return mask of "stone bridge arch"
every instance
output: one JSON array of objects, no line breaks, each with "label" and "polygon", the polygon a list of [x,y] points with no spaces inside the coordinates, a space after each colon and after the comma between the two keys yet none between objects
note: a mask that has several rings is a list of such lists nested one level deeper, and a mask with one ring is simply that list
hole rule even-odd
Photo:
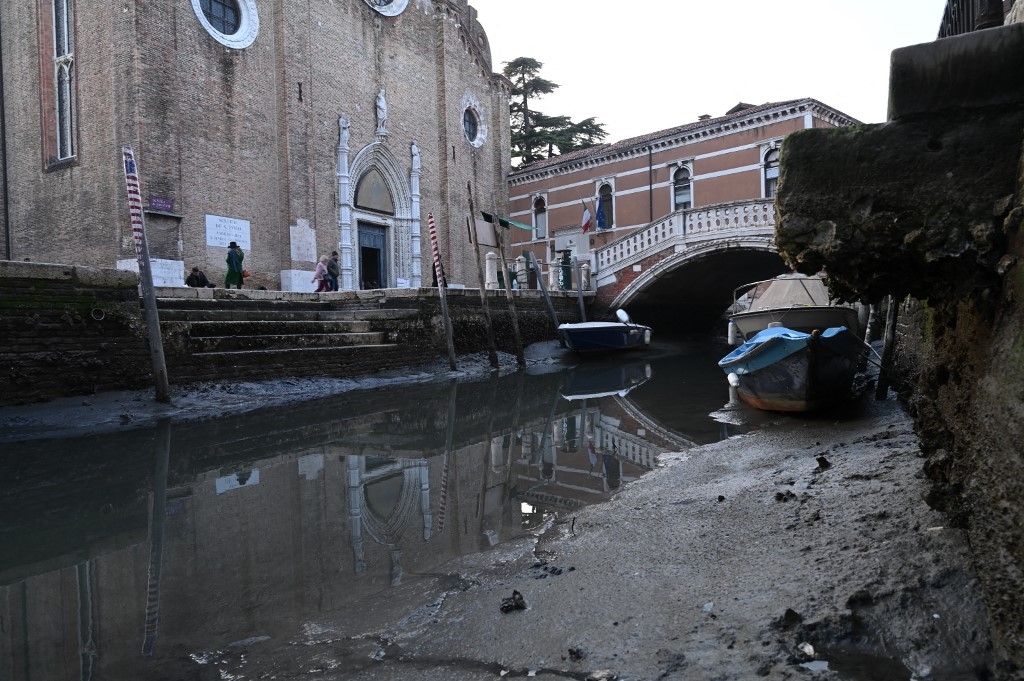
[{"label": "stone bridge arch", "polygon": [[629,268],[616,272],[616,281],[598,288],[594,314],[607,314],[618,308],[625,308],[636,321],[648,324],[660,331],[725,331],[724,323],[718,329],[718,323],[726,309],[733,301],[733,290],[746,283],[773,277],[789,270],[774,247],[774,236],[765,234],[725,240],[706,241],[684,246],[675,250],[650,255]]}]

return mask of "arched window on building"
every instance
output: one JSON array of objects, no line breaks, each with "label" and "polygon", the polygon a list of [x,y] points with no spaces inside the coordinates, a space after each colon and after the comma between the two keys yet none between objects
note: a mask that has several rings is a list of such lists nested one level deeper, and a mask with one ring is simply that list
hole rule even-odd
[{"label": "arched window on building", "polygon": [[53,40],[54,52],[53,56],[56,102],[55,156],[57,160],[71,159],[76,156],[75,141],[75,64],[72,35],[74,25],[71,0],[53,0]]},{"label": "arched window on building", "polygon": [[692,204],[691,177],[689,169],[685,167],[679,167],[675,172],[673,176],[673,210],[682,210],[690,208]]},{"label": "arched window on building", "polygon": [[538,197],[534,200],[533,207],[533,215],[534,239],[542,239],[547,237],[547,220],[546,203],[544,197]]},{"label": "arched window on building", "polygon": [[779,151],[776,147],[765,153],[764,162],[764,186],[765,198],[773,198],[776,192],[776,188],[779,171]]},{"label": "arched window on building", "polygon": [[598,192],[597,212],[596,219],[598,229],[611,229],[614,225],[614,217],[613,208],[612,189],[609,184],[602,184]]}]

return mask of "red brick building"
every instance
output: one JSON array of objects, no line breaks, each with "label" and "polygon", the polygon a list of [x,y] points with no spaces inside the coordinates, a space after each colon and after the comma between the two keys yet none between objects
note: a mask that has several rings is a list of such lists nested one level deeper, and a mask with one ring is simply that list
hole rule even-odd
[{"label": "red brick building", "polygon": [[[529,249],[542,261],[549,262],[560,252],[568,251],[582,261],[589,261],[597,249],[671,213],[749,199],[770,198],[774,195],[781,142],[789,132],[805,128],[848,126],[859,122],[812,98],[756,105],[741,103],[719,117],[703,116],[696,122],[543,160],[514,170],[509,177],[510,217],[534,227],[534,233],[512,229],[514,254]],[[584,236],[581,223],[586,205],[594,219],[593,227]]]}]

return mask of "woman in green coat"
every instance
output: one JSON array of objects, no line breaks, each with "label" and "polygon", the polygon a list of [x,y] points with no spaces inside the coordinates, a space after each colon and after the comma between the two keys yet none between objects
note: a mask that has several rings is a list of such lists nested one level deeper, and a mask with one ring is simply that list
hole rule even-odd
[{"label": "woman in green coat", "polygon": [[243,268],[244,254],[235,241],[229,243],[229,249],[226,257],[227,269],[225,277],[225,287],[230,289],[232,285],[237,285],[237,289],[241,289],[243,284]]}]

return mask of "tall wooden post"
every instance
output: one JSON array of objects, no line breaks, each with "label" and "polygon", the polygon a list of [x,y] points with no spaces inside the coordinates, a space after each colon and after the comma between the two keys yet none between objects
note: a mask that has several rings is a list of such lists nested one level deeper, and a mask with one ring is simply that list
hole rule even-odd
[{"label": "tall wooden post", "polygon": [[525,359],[518,321],[518,317],[513,293],[507,270],[503,236],[496,207],[493,213],[493,224],[499,249],[500,265],[503,272],[503,276],[513,331],[517,363],[519,367],[525,367]]},{"label": "tall wooden post", "polygon": [[532,251],[526,251],[528,257],[528,261],[537,270],[537,278],[538,284],[542,292],[543,297],[555,330],[557,332],[559,324],[558,319],[544,281],[544,275],[536,258]]},{"label": "tall wooden post", "polygon": [[574,272],[576,279],[576,286],[578,297],[578,302],[580,314],[580,322],[586,322],[586,316],[584,299],[583,294],[583,280],[582,276],[581,265],[577,257],[573,257]]},{"label": "tall wooden post", "polygon": [[468,224],[471,243],[473,249],[479,277],[479,292],[487,335],[489,360],[491,367],[497,369],[499,365],[494,332],[489,312],[484,275],[484,271],[481,259],[476,231],[476,214],[473,200],[471,183],[467,182],[468,199],[470,216]]},{"label": "tall wooden post", "polygon": [[891,294],[887,299],[888,303],[885,334],[880,370],[876,388],[875,400],[886,400],[889,386],[891,382],[891,376],[897,319],[897,302]]},{"label": "tall wooden post", "polygon": [[439,297],[443,323],[451,369],[453,371],[457,369],[456,363],[452,327],[448,311],[445,280],[442,271],[435,223],[431,212],[427,215],[432,250],[435,275],[438,283]]},{"label": "tall wooden post", "polygon": [[159,402],[170,402],[168,378],[165,361],[150,260],[145,232],[140,183],[136,161],[131,146],[124,146],[122,150],[129,209],[137,256],[148,335],[151,358],[155,382],[155,399]]}]

